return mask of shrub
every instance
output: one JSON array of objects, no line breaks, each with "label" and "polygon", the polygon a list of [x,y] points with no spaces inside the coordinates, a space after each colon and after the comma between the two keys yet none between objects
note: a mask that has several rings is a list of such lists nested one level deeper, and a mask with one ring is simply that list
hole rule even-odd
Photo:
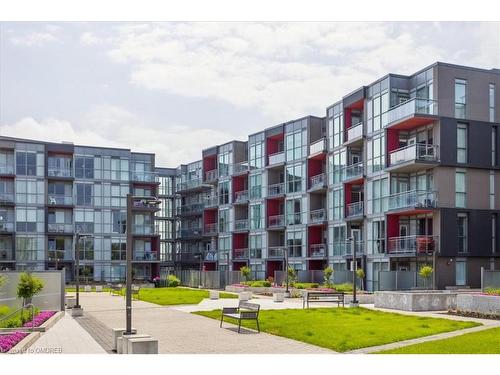
[{"label": "shrub", "polygon": [[241,275],[244,277],[245,281],[249,281],[250,280],[251,270],[249,267],[245,266],[244,266],[240,268]]},{"label": "shrub", "polygon": [[17,297],[23,299],[23,306],[28,303],[31,303],[31,299],[42,290],[44,286],[42,280],[34,276],[30,273],[21,273],[20,280],[17,287]]},{"label": "shrub", "polygon": [[427,265],[424,266],[419,269],[419,274],[424,280],[424,286],[427,287],[427,283],[433,272],[433,268],[431,266]]},{"label": "shrub", "polygon": [[166,281],[167,287],[178,287],[180,284],[180,279],[178,278],[174,275],[168,275],[167,278],[167,283]]},{"label": "shrub", "polygon": [[334,271],[333,268],[329,267],[326,267],[324,270],[324,284],[327,288],[331,283],[331,279],[333,275]]},{"label": "shrub", "polygon": [[8,315],[10,312],[11,311],[9,307],[5,305],[0,305],[0,317]]},{"label": "shrub", "polygon": [[258,280],[260,281],[255,281],[251,282],[250,286],[253,287],[270,287],[271,285],[271,283],[269,281],[265,280]]},{"label": "shrub", "polygon": [[319,284],[317,283],[295,283],[295,288],[300,289],[309,289],[318,288]]},{"label": "shrub", "polygon": [[361,268],[360,268],[356,270],[356,274],[357,278],[361,280],[361,288],[363,291],[364,287],[364,283],[365,273],[363,269]]},{"label": "shrub", "polygon": [[297,275],[296,271],[294,268],[288,267],[287,271],[289,284],[293,286],[293,285],[296,281]]},{"label": "shrub", "polygon": [[344,283],[340,284],[333,284],[332,286],[336,291],[343,292],[351,292],[353,291],[353,287],[352,284],[348,283]]},{"label": "shrub", "polygon": [[493,295],[500,296],[500,288],[497,288],[497,289],[489,287],[485,289],[485,293],[489,295]]}]

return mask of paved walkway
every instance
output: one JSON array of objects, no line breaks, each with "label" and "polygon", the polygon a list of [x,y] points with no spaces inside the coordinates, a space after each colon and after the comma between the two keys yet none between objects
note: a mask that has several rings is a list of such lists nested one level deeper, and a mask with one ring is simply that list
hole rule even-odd
[{"label": "paved walkway", "polygon": [[[159,340],[159,353],[224,354],[304,354],[336,353],[329,350],[297,341],[268,334],[242,329],[242,334],[238,334],[233,325],[225,323],[225,328],[219,328],[219,321],[181,311],[179,305],[175,308],[157,305],[141,301],[133,301],[133,327],[137,329],[139,333],[148,333]],[[106,293],[82,293],[80,297],[80,302],[84,310],[84,314],[89,314],[105,325],[108,329],[125,327],[125,301],[123,297],[110,295]],[[237,301],[233,299],[230,304],[234,306]]]},{"label": "paved walkway", "polygon": [[106,352],[92,337],[89,333],[82,328],[67,312],[58,322],[45,333],[28,349],[29,353],[40,354],[105,354]]}]

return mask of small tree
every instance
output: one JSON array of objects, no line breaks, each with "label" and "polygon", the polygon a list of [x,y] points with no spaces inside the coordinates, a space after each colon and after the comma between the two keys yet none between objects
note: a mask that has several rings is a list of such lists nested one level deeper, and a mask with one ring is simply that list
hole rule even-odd
[{"label": "small tree", "polygon": [[325,287],[330,287],[331,283],[331,279],[334,273],[334,269],[329,266],[324,269],[324,283]]},{"label": "small tree", "polygon": [[360,268],[356,270],[356,274],[357,278],[359,278],[361,282],[361,288],[363,291],[364,287],[364,283],[365,273],[363,269],[361,268]]},{"label": "small tree", "polygon": [[289,284],[293,286],[296,281],[297,277],[296,271],[294,268],[288,267],[287,271]]},{"label": "small tree", "polygon": [[17,297],[23,299],[23,302],[21,312],[21,319],[24,323],[23,308],[32,301],[32,297],[39,293],[44,287],[42,280],[38,278],[33,276],[29,273],[22,273],[19,282],[17,286]]},{"label": "small tree", "polygon": [[241,274],[247,282],[250,280],[251,273],[251,269],[249,267],[245,266],[244,266],[240,268],[240,270]]},{"label": "small tree", "polygon": [[176,287],[180,285],[180,281],[175,275],[170,274],[167,278],[167,287]]},{"label": "small tree", "polygon": [[419,269],[419,274],[424,280],[424,287],[427,288],[428,278],[429,280],[433,272],[433,268],[431,266],[427,265],[424,266]]}]

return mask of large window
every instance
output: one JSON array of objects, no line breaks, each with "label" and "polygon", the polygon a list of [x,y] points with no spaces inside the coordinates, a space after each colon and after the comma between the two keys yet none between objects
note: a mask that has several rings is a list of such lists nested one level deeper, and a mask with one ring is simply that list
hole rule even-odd
[{"label": "large window", "polygon": [[455,118],[466,118],[467,94],[467,81],[462,79],[456,79],[455,82]]},{"label": "large window", "polygon": [[122,233],[122,234],[126,233],[126,211],[114,210],[112,212],[112,232],[115,233]]},{"label": "large window", "polygon": [[368,173],[374,173],[379,171],[383,169],[385,165],[385,138],[383,134],[380,134],[367,142],[367,161]]},{"label": "large window", "polygon": [[466,175],[465,171],[461,170],[457,170],[455,174],[455,203],[456,207],[463,208],[465,208],[466,204]]},{"label": "large window", "polygon": [[493,210],[494,208],[495,210],[495,171],[490,171],[489,176],[489,208]]},{"label": "large window", "polygon": [[467,214],[463,213],[459,213],[457,216],[457,230],[458,238],[457,251],[460,253],[467,253],[468,251],[468,219]]},{"label": "large window", "polygon": [[369,249],[369,253],[374,254],[381,254],[385,252],[385,239],[386,235],[385,226],[385,220],[376,220],[371,222],[371,225],[369,225],[369,244],[368,242]]},{"label": "large window", "polygon": [[16,261],[36,261],[38,258],[38,253],[40,253],[40,260],[43,256],[44,242],[45,240],[43,236],[38,236],[34,235],[30,236],[22,235],[16,235]]},{"label": "large window", "polygon": [[[373,91],[382,90],[384,91],[378,93],[374,93],[372,99],[368,103],[367,111],[368,127],[368,133],[372,133],[376,132],[380,130],[387,125],[388,120],[389,102],[390,97],[389,92],[387,87],[385,87],[389,84],[385,80],[380,83],[375,85],[371,88]],[[376,87],[380,85],[380,87]]]},{"label": "large window", "polygon": [[79,259],[82,260],[94,260],[94,238],[85,237],[80,239],[80,243],[75,245],[79,247]]},{"label": "large window", "polygon": [[389,183],[389,178],[382,178],[368,182],[368,214],[375,214],[382,213],[388,210]]},{"label": "large window", "polygon": [[307,141],[306,130],[299,129],[291,133],[286,133],[286,160],[289,161],[296,160],[306,156],[306,150]]},{"label": "large window", "polygon": [[44,204],[44,180],[20,179],[16,179],[16,204]]},{"label": "large window", "polygon": [[263,235],[261,234],[251,234],[249,237],[249,244],[250,258],[260,258],[262,257],[262,253]]},{"label": "large window", "polygon": [[93,193],[92,195],[93,186],[92,184],[78,183],[76,185],[76,205],[85,206],[89,206],[93,205],[93,198],[92,200]]},{"label": "large window", "polygon": [[251,204],[250,207],[250,229],[262,229],[265,227],[264,216],[264,207],[262,203],[258,203],[256,204]]},{"label": "large window", "polygon": [[158,180],[160,183],[158,190],[159,195],[172,195],[173,193],[173,178],[171,177],[160,176],[159,175]]},{"label": "large window", "polygon": [[112,238],[111,241],[111,260],[126,260],[126,239],[122,238]]},{"label": "large window", "polygon": [[332,243],[331,250],[329,256],[340,256],[345,255],[346,239],[346,225],[341,225],[339,226],[334,226],[330,228],[331,232],[331,239]]},{"label": "large window", "polygon": [[497,148],[496,144],[497,140],[497,128],[496,126],[492,126],[491,141],[491,160],[492,166],[496,166],[497,152]]},{"label": "large window", "polygon": [[43,210],[38,210],[35,208],[25,208],[18,207],[16,210],[16,232],[39,232],[43,231],[43,225],[44,221],[43,214]]},{"label": "large window", "polygon": [[288,251],[288,256],[291,257],[302,257],[302,246],[304,242],[303,238],[304,236],[302,231],[294,231],[292,232],[287,232],[286,235],[286,244]]},{"label": "large window", "polygon": [[224,210],[219,210],[219,232],[222,233],[228,233],[230,230],[230,210],[228,209],[222,209]]},{"label": "large window", "polygon": [[224,152],[220,152],[219,155],[218,159],[218,164],[219,176],[225,176],[229,175],[229,167],[232,162],[232,151],[226,151]]},{"label": "large window", "polygon": [[[251,169],[254,168],[263,168],[264,166],[264,152],[265,144],[263,140],[258,141],[255,141],[255,143],[250,144],[249,149],[249,165]],[[262,133],[261,138],[262,138],[262,140],[264,135]]]},{"label": "large window", "polygon": [[75,209],[74,216],[75,214],[75,231],[83,234],[88,233],[94,233],[94,210],[85,209],[87,210],[79,209]]},{"label": "large window", "polygon": [[286,200],[286,225],[294,225],[301,224],[302,222],[302,212],[301,208],[302,202],[301,198],[295,198],[297,199],[292,199]]},{"label": "large window", "polygon": [[287,189],[287,193],[292,193],[301,192],[303,188],[303,182],[302,184],[304,174],[303,171],[303,163],[287,166],[286,171]]},{"label": "large window", "polygon": [[257,199],[262,198],[262,174],[255,174],[249,176],[250,188],[250,199]]},{"label": "large window", "polygon": [[344,193],[343,188],[339,188],[331,191],[330,193],[329,206],[330,216],[330,220],[343,220],[344,216]]},{"label": "large window", "polygon": [[48,176],[53,176],[72,177],[72,158],[67,156],[58,156],[54,155],[48,157]]},{"label": "large window", "polygon": [[229,204],[230,202],[230,196],[229,191],[230,187],[229,185],[229,181],[219,182],[219,204],[223,205],[225,204]]},{"label": "large window", "polygon": [[489,121],[491,122],[495,122],[495,84],[489,84]]},{"label": "large window", "polygon": [[78,178],[93,179],[94,177],[94,158],[92,157],[80,156],[75,156],[75,177]]},{"label": "large window", "polygon": [[[48,239],[48,260],[53,261],[58,261],[66,259],[71,259],[72,245],[72,237],[54,237]],[[65,257],[66,252],[69,254]]]},{"label": "large window", "polygon": [[35,152],[19,152],[19,150],[16,154],[16,175],[32,176],[36,176],[37,168],[37,161],[36,163],[37,155]]},{"label": "large window", "polygon": [[462,123],[458,123],[457,126],[457,163],[467,163],[467,124]]}]

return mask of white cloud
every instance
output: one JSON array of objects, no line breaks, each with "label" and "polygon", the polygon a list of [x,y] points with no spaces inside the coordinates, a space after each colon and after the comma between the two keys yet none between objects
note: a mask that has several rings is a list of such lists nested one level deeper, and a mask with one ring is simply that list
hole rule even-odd
[{"label": "white cloud", "polygon": [[0,134],[7,136],[56,142],[68,141],[76,144],[109,147],[128,148],[138,152],[151,152],[156,154],[157,166],[176,167],[180,164],[201,159],[201,150],[234,139],[230,132],[222,132],[204,128],[192,128],[180,125],[172,125],[161,127],[152,127],[142,123],[138,117],[122,108],[107,105],[93,108],[85,115],[81,124],[73,124],[68,121],[50,118],[39,121],[29,117],[24,118],[14,123],[0,125]]},{"label": "white cloud", "polygon": [[12,44],[20,46],[33,47],[39,47],[49,43],[57,41],[57,39],[52,33],[48,32],[34,32],[20,36],[15,36],[10,39]]}]

